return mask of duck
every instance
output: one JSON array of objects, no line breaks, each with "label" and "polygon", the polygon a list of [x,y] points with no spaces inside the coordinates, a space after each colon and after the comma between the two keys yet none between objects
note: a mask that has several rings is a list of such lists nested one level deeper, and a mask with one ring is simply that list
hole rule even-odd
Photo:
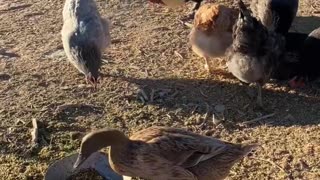
[{"label": "duck", "polygon": [[315,29],[307,36],[307,37],[302,44],[301,52],[299,57],[300,59],[299,64],[299,68],[297,73],[289,82],[290,87],[295,88],[301,88],[305,86],[307,80],[308,81],[313,81],[319,78],[320,76],[320,70],[319,72],[320,62],[318,56],[318,55],[320,48],[320,27],[319,27]]},{"label": "duck", "polygon": [[204,66],[209,75],[212,73],[209,63],[209,59],[224,56],[227,48],[231,45],[233,40],[232,35],[233,27],[237,19],[239,13],[238,9],[232,8],[222,5],[214,3],[207,3],[202,5],[196,13],[195,17],[191,31],[189,35],[189,43],[194,53],[201,57],[206,61]]},{"label": "duck", "polygon": [[102,62],[101,58],[103,50],[110,45],[111,39],[110,41],[109,22],[106,18],[102,18],[99,13],[96,5],[94,0],[66,0],[64,5],[63,12],[63,26],[61,32],[63,47],[67,57],[70,63],[81,73],[85,75],[86,81],[96,87],[100,76],[99,72]]},{"label": "duck", "polygon": [[179,128],[160,126],[153,126],[137,132],[136,132],[128,138],[121,130],[107,128],[93,131],[83,137],[80,148],[80,151],[77,160],[74,165],[74,169],[78,167],[93,153],[105,147],[109,147],[109,162],[112,169],[119,174],[128,177],[138,177],[146,179],[165,180],[163,179],[190,180],[220,180],[226,178],[232,166],[257,148],[258,144],[235,144],[219,140],[212,137],[204,136]]},{"label": "duck", "polygon": [[265,26],[252,15],[241,0],[239,0],[238,6],[240,10],[238,19],[234,27],[233,36],[233,42],[227,51],[227,65],[228,69],[236,78],[245,83],[255,83],[258,87],[258,91],[257,104],[261,107],[263,107],[262,100],[262,86],[269,80],[273,73],[277,69],[285,50],[285,38],[281,35],[273,31],[269,31]]},{"label": "duck", "polygon": [[299,0],[252,0],[250,4],[250,8],[253,14],[257,19],[261,21],[262,24],[268,28],[268,30],[272,30],[283,35],[287,34],[291,26],[293,21],[296,16],[298,10]]}]

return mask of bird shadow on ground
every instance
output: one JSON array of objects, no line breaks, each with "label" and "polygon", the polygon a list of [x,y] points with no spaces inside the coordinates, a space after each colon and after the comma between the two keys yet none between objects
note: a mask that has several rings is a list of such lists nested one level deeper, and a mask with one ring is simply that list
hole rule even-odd
[{"label": "bird shadow on ground", "polygon": [[92,114],[103,114],[103,108],[101,107],[91,105],[87,104],[64,104],[66,105],[61,105],[57,107],[54,113],[56,118],[60,120],[61,121],[66,121],[66,122],[70,121],[74,121],[77,117],[84,116],[88,116]]},{"label": "bird shadow on ground", "polygon": [[21,57],[19,55],[15,53],[9,52],[5,49],[0,49],[0,55],[6,57],[10,58],[17,57]]},{"label": "bird shadow on ground", "polygon": [[294,21],[292,26],[292,30],[296,32],[300,32],[309,34],[311,32],[315,29],[319,28],[320,26],[320,17],[312,16],[297,16]]},{"label": "bird shadow on ground", "polygon": [[[266,86],[272,86],[272,88],[264,88],[262,94],[264,107],[259,109],[256,103],[256,87],[238,83],[234,84],[207,79],[148,79],[122,78],[122,80],[138,85],[140,89],[136,96],[131,98],[149,105],[153,105],[165,108],[169,111],[175,111],[181,108],[184,116],[189,117],[195,112],[204,115],[209,113],[210,115],[220,113],[222,106],[223,112],[224,122],[229,125],[230,129],[236,129],[242,124],[253,126],[265,125],[275,126],[314,125],[319,124],[320,110],[320,97],[318,94],[320,89],[311,86],[300,91],[288,90],[283,83],[271,83]],[[262,116],[269,117],[265,119]]]}]

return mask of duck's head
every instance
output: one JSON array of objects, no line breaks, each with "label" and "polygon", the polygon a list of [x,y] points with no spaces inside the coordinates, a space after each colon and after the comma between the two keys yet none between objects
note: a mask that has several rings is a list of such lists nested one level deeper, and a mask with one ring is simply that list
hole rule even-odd
[{"label": "duck's head", "polygon": [[120,131],[115,129],[101,129],[103,130],[94,131],[90,133],[83,137],[80,148],[80,151],[77,160],[74,165],[74,169],[80,166],[84,161],[90,157],[90,155],[96,152],[105,147],[111,146],[121,146],[125,144],[125,143],[129,141],[127,137]]}]

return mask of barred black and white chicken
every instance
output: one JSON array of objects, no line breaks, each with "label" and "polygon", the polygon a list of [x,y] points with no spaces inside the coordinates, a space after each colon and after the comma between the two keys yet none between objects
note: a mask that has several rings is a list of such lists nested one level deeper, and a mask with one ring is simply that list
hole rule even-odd
[{"label": "barred black and white chicken", "polygon": [[257,101],[258,105],[262,107],[262,86],[268,81],[272,74],[279,64],[280,59],[282,55],[285,50],[285,39],[280,35],[272,31],[270,31],[259,21],[254,17],[246,7],[241,0],[239,0],[239,8],[240,10],[238,19],[234,27],[233,36],[233,42],[227,53],[227,65],[230,72],[241,81],[247,83],[256,83],[258,86],[258,96]]},{"label": "barred black and white chicken", "polygon": [[110,44],[110,40],[109,27],[107,20],[101,18],[94,0],[66,0],[63,11],[63,25],[61,33],[62,37],[63,46],[68,59],[79,71],[85,75],[88,82],[92,84],[96,87],[98,81],[99,75],[99,70],[102,61],[101,56],[104,49]]}]

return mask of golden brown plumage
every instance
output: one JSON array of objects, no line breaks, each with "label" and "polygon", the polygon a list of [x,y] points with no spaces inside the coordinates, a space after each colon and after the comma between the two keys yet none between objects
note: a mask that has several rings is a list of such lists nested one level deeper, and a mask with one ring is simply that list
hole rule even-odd
[{"label": "golden brown plumage", "polygon": [[201,6],[197,12],[194,20],[193,27],[190,33],[190,43],[194,52],[199,56],[205,58],[205,68],[210,72],[209,64],[208,63],[209,58],[213,58],[218,57],[224,55],[227,48],[231,45],[232,41],[232,28],[237,18],[238,14],[238,10],[221,5],[212,3],[208,3]]},{"label": "golden brown plumage", "polygon": [[135,133],[129,139],[121,132],[117,130],[111,129],[100,130],[95,132],[90,133],[84,137],[81,144],[80,153],[78,160],[75,164],[75,168],[78,166],[93,153],[104,147],[110,146],[109,157],[110,164],[113,170],[122,175],[134,177],[139,177],[147,179],[166,180],[217,180],[225,178],[229,173],[230,169],[235,163],[254,149],[257,145],[244,145],[227,143],[211,137],[203,136],[184,130],[175,128],[159,127],[151,127]]}]

